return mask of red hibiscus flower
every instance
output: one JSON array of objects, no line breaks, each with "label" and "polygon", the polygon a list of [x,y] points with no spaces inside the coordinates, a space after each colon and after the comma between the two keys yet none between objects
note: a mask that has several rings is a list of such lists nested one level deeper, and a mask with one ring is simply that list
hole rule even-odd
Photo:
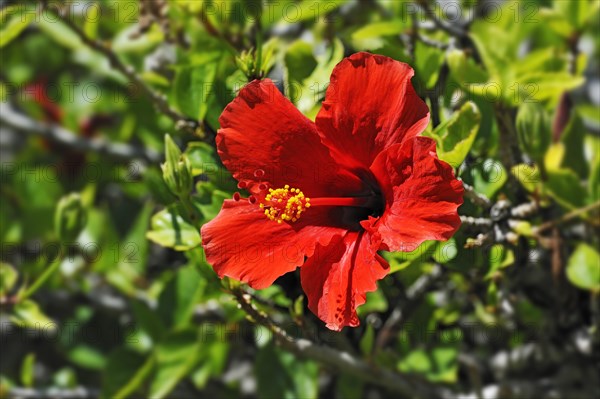
[{"label": "red hibiscus flower", "polygon": [[433,139],[417,136],[429,123],[428,107],[416,94],[410,82],[414,72],[409,66],[386,57],[367,53],[357,53],[339,63],[334,70],[322,107],[314,123],[305,117],[281,94],[270,80],[254,81],[245,86],[223,112],[216,140],[218,152],[224,164],[250,196],[242,199],[237,192],[232,200],[226,200],[218,216],[202,227],[203,246],[208,260],[220,277],[228,276],[247,283],[256,290],[268,287],[280,276],[300,266],[301,284],[308,298],[308,307],[332,330],[360,324],[355,309],[366,301],[366,292],[376,290],[376,282],[388,273],[390,267],[377,251],[412,251],[425,240],[447,240],[461,224],[456,210],[462,203],[463,189],[449,165],[437,158]]}]

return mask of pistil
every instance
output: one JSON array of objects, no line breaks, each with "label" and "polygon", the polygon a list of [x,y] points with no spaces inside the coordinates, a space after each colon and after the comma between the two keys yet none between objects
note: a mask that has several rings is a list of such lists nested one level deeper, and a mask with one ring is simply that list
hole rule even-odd
[{"label": "pistil", "polygon": [[[346,207],[367,208],[376,208],[378,198],[373,195],[368,196],[346,197],[332,197],[310,198],[306,197],[300,189],[286,185],[282,188],[274,189],[270,188],[259,204],[267,218],[278,223],[287,222],[296,222],[307,209],[314,206]],[[251,203],[256,202],[256,197],[248,198]]]},{"label": "pistil", "polygon": [[375,196],[362,196],[360,197],[331,197],[315,198],[311,198],[310,202],[312,206],[336,206],[357,207],[361,207],[368,208],[372,207],[375,200]]}]

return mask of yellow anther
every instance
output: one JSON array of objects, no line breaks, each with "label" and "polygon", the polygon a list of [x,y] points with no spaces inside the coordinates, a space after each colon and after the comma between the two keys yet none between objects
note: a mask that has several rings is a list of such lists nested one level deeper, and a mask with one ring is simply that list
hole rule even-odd
[{"label": "yellow anther", "polygon": [[264,209],[264,212],[268,219],[280,223],[284,221],[294,222],[298,220],[305,209],[310,206],[309,200],[300,189],[291,187],[285,184],[283,188],[274,189],[270,188],[268,193],[259,205],[261,209]]}]

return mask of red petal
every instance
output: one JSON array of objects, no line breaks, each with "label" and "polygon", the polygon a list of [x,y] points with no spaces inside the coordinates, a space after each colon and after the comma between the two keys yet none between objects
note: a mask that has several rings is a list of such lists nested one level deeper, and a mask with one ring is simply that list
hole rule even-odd
[{"label": "red petal", "polygon": [[270,80],[266,79],[261,81],[256,80],[246,85],[226,108],[220,118],[220,127],[216,140],[218,152],[224,164],[233,174],[238,181],[248,183],[248,189],[254,193],[259,182],[269,182],[272,188],[280,188],[286,184],[299,188],[308,196],[333,196],[360,191],[361,183],[354,175],[341,171],[339,165],[331,156],[327,147],[323,145],[313,122],[302,115],[289,100],[284,97]]},{"label": "red petal", "polygon": [[417,137],[402,144],[395,145],[382,152],[373,163],[371,170],[376,177],[384,194],[386,204],[384,212],[380,219],[363,222],[363,226],[368,229],[375,229],[380,233],[383,242],[391,251],[412,251],[425,240],[448,240],[460,226],[460,218],[456,210],[463,202],[463,185],[455,177],[451,166],[437,158],[435,150],[435,141],[426,137]]},{"label": "red petal", "polygon": [[345,326],[359,326],[359,321],[356,309],[366,301],[366,292],[377,290],[376,281],[384,277],[389,272],[389,264],[376,253],[376,246],[371,241],[370,233],[360,232],[349,232],[344,236],[337,236],[326,246],[318,246],[313,256],[309,258],[301,268],[301,278],[302,286],[307,296],[309,309],[325,322],[328,328],[339,331]]},{"label": "red petal", "polygon": [[408,65],[383,56],[360,52],[342,60],[335,68],[332,74],[323,105],[316,119],[316,125],[326,144],[339,151],[339,158],[346,158],[353,167],[368,168],[379,152],[388,147],[415,136],[424,130],[429,120],[429,111],[426,105],[415,92],[410,80],[414,73],[413,69]]},{"label": "red petal", "polygon": [[311,256],[317,244],[327,245],[335,234],[343,234],[345,230],[328,226],[329,215],[327,209],[312,209],[294,223],[277,223],[267,219],[258,206],[247,201],[225,200],[220,212],[215,219],[203,226],[201,232],[203,245],[207,260],[213,267],[220,277],[228,276],[247,283],[256,290],[270,286],[276,278],[294,269],[303,263],[305,256]]}]

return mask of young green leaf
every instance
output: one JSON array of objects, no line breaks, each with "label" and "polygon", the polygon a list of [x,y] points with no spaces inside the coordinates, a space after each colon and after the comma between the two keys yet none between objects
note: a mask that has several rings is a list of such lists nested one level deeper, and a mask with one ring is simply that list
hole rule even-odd
[{"label": "young green leaf", "polygon": [[454,167],[458,167],[463,161],[469,152],[474,141],[479,128],[479,124],[481,120],[481,115],[476,105],[472,102],[468,102],[462,106],[460,110],[456,113],[447,121],[439,126],[433,132],[425,134],[435,139],[438,145],[437,149],[439,158],[447,162]]},{"label": "young green leaf", "polygon": [[189,223],[181,215],[185,212],[178,206],[171,206],[154,215],[151,220],[151,229],[146,233],[146,237],[150,240],[162,246],[169,247],[179,251],[186,251],[200,245],[201,240],[200,233],[196,227]]},{"label": "young green leaf", "polygon": [[18,278],[18,274],[16,270],[10,265],[4,262],[0,262],[0,297],[6,296],[12,289]]},{"label": "young green leaf", "polygon": [[570,257],[567,266],[566,274],[571,283],[582,289],[600,293],[600,255],[596,249],[585,243],[580,243]]}]

